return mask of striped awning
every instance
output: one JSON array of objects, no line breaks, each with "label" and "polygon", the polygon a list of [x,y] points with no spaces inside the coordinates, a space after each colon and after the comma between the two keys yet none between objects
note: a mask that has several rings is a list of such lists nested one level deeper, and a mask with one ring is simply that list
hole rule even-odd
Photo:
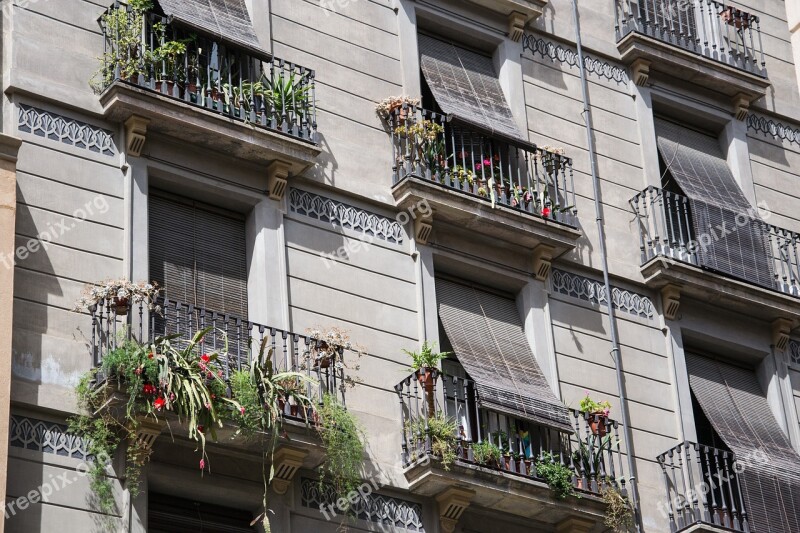
[{"label": "striped awning", "polygon": [[159,5],[166,16],[172,17],[177,21],[216,38],[247,49],[258,56],[271,56],[261,45],[256,35],[244,0],[157,0]]},{"label": "striped awning", "polygon": [[567,409],[551,390],[539,366],[527,340],[515,301],[468,284],[437,278],[436,285],[439,317],[449,341],[460,363],[475,383],[479,402],[482,407],[532,421],[561,431],[572,432]]},{"label": "striped awning", "polygon": [[496,135],[506,137],[514,141],[527,142],[527,138],[522,135],[515,121],[496,73],[491,58],[437,39],[424,35],[418,35],[418,41],[422,73],[437,103],[443,112],[451,118]]},{"label": "striped awning", "polygon": [[757,214],[737,183],[722,152],[717,138],[663,119],[656,119],[657,142],[660,155],[674,184],[666,183],[664,188],[669,189],[671,185],[677,185],[689,199],[694,238],[698,245],[698,257],[701,266],[768,288],[775,288],[775,280],[769,252],[768,230],[764,222],[758,218]]},{"label": "striped awning", "polygon": [[[703,412],[723,441],[744,465],[740,477],[752,532],[800,533],[800,458],[774,417],[755,374],[751,371],[705,357],[687,354],[686,360],[690,378],[690,386]],[[756,460],[760,456],[767,460]]]}]

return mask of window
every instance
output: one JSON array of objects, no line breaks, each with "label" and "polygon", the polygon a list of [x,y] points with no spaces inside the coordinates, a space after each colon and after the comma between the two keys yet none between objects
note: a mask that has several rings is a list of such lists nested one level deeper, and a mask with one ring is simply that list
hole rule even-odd
[{"label": "window", "polygon": [[196,533],[200,532],[231,533],[251,533],[257,530],[249,524],[253,519],[252,513],[245,510],[235,509],[151,492],[148,496],[148,520],[147,529],[149,533]]},{"label": "window", "polygon": [[[737,470],[738,480],[729,485],[723,482],[713,485],[727,490],[713,489],[711,495],[731,509],[730,502],[737,502],[739,484],[753,530],[787,533],[800,531],[800,516],[797,511],[797,503],[800,499],[800,458],[775,419],[765,396],[753,371],[703,356],[687,353],[686,358],[691,390],[702,413],[697,420],[698,438],[714,444],[721,442],[722,446],[713,447],[733,451],[740,462]],[[699,457],[706,479],[721,476],[733,476],[732,465],[727,463],[717,454],[703,450]]]}]

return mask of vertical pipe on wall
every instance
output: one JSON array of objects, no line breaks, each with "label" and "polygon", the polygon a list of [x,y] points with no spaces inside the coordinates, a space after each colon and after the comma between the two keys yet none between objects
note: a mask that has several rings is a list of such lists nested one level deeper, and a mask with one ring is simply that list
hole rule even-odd
[{"label": "vertical pipe on wall", "polygon": [[583,53],[577,0],[572,0],[573,16],[574,20],[576,44],[580,74],[587,138],[591,169],[598,236],[605,291],[606,290],[612,347],[611,353],[615,366],[623,428],[627,442],[627,456],[631,502],[634,510],[636,531],[641,532],[641,519],[639,510],[637,488],[631,447],[632,441],[621,363],[621,354],[610,280],[602,208],[600,197],[600,188],[594,139],[594,132],[591,108],[588,97],[588,83],[586,73],[585,59]]}]

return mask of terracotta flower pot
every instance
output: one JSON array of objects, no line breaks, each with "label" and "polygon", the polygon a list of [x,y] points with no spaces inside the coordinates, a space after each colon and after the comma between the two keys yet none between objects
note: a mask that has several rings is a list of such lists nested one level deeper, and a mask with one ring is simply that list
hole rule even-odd
[{"label": "terracotta flower pot", "polygon": [[525,470],[523,473],[526,475],[532,475],[532,460],[530,459],[523,459]]},{"label": "terracotta flower pot", "polygon": [[124,316],[128,314],[129,308],[129,299],[126,297],[121,298],[119,297],[114,297],[113,305],[111,306],[117,316]]},{"label": "terracotta flower pot", "polygon": [[396,126],[402,126],[406,124],[409,115],[410,107],[405,107],[405,109],[402,105],[398,105],[391,108],[389,112],[389,116],[395,116],[396,120]]},{"label": "terracotta flower pot", "polygon": [[601,413],[593,413],[589,415],[589,424],[592,434],[597,436],[604,437],[607,433],[607,429],[606,425],[608,420],[607,416]]},{"label": "terracotta flower pot", "polygon": [[511,467],[512,457],[509,455],[504,455],[502,459],[503,467],[506,471],[511,471]]},{"label": "terracotta flower pot", "polygon": [[435,415],[435,406],[434,391],[435,379],[434,374],[435,368],[421,368],[418,372],[418,380],[425,392],[426,399],[428,410],[428,415],[431,417]]}]

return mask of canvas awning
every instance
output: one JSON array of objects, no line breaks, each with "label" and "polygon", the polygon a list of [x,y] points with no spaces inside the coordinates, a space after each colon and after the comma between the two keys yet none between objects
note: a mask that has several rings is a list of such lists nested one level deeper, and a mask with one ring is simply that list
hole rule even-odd
[{"label": "canvas awning", "polygon": [[688,198],[700,266],[715,270],[768,288],[776,288],[772,262],[769,254],[768,231],[764,222],[760,220],[733,176],[717,139],[711,136],[663,119],[655,119],[658,149],[671,177]]},{"label": "canvas awning", "polygon": [[259,57],[272,56],[261,45],[256,35],[244,0],[157,0],[164,14],[179,22],[224,41],[247,49]]},{"label": "canvas awning", "polygon": [[527,138],[522,135],[515,121],[500,84],[491,58],[437,39],[424,35],[418,35],[418,41],[422,73],[438,105],[449,118],[475,127],[490,134],[501,136],[518,143],[527,143]]},{"label": "canvas awning", "polygon": [[686,354],[686,360],[690,378],[690,386],[703,412],[725,444],[735,453],[743,467],[740,476],[745,503],[752,531],[779,533],[800,533],[800,458],[774,417],[754,372],[736,366],[693,354]]},{"label": "canvas awning", "polygon": [[439,317],[452,347],[460,363],[475,383],[481,407],[501,412],[563,431],[572,432],[567,409],[551,390],[538,364],[525,335],[515,301],[468,284],[437,278],[436,285]]}]

